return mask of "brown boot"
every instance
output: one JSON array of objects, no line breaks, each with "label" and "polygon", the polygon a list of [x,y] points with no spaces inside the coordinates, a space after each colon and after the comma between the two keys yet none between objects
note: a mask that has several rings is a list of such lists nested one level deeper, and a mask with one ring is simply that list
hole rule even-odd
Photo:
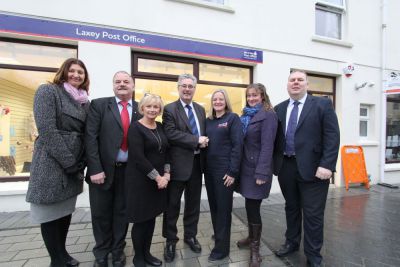
[{"label": "brown boot", "polygon": [[252,234],[252,238],[250,244],[250,258],[249,267],[260,267],[260,264],[262,260],[260,255],[259,252],[260,245],[260,241],[262,226],[261,224],[250,224],[250,231]]},{"label": "brown boot", "polygon": [[251,241],[252,234],[251,229],[252,228],[248,227],[248,235],[247,237],[240,240],[236,243],[238,248],[245,248],[249,246]]}]

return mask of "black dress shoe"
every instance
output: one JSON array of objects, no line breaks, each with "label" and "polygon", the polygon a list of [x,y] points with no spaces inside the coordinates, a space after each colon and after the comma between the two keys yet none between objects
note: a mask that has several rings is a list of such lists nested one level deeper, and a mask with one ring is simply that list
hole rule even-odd
[{"label": "black dress shoe", "polygon": [[146,262],[143,260],[138,260],[138,259],[134,257],[133,260],[134,267],[146,267]]},{"label": "black dress shoe", "polygon": [[298,251],[299,247],[298,245],[294,245],[289,243],[285,243],[279,250],[275,252],[276,256],[281,257],[283,257],[292,253],[296,251]]},{"label": "black dress shoe", "polygon": [[191,250],[196,253],[200,253],[202,249],[201,246],[198,241],[195,237],[190,237],[192,238],[185,238],[184,241],[187,245],[188,244]]},{"label": "black dress shoe", "polygon": [[322,265],[322,263],[316,262],[311,261],[307,259],[307,266],[310,267],[321,267]]},{"label": "black dress shoe", "polygon": [[114,258],[114,256],[112,261],[113,263],[113,267],[124,267],[126,262],[126,257],[124,253],[122,253],[118,258]]},{"label": "black dress shoe", "polygon": [[108,259],[106,258],[104,259],[96,259],[94,262],[93,267],[108,267]]},{"label": "black dress shoe", "polygon": [[146,256],[145,257],[145,261],[148,265],[155,266],[160,266],[162,265],[162,261],[150,254]]},{"label": "black dress shoe", "polygon": [[164,251],[164,258],[167,263],[169,263],[173,261],[175,257],[176,249],[176,245],[175,243],[171,243],[167,242]]},{"label": "black dress shoe", "polygon": [[219,261],[225,259],[227,256],[228,255],[222,256],[213,255],[212,252],[208,258],[208,261],[211,262]]},{"label": "black dress shoe", "polygon": [[68,267],[75,267],[79,266],[80,262],[74,258],[70,256],[69,256],[67,260],[66,265]]}]

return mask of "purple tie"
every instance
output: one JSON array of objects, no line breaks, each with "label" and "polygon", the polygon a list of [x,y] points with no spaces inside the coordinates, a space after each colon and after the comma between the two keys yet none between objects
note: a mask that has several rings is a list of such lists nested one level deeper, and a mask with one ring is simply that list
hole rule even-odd
[{"label": "purple tie", "polygon": [[290,115],[287,127],[286,135],[285,152],[286,155],[291,156],[295,155],[295,147],[294,138],[297,125],[298,110],[298,106],[301,102],[296,101],[294,102],[293,103],[293,108]]}]

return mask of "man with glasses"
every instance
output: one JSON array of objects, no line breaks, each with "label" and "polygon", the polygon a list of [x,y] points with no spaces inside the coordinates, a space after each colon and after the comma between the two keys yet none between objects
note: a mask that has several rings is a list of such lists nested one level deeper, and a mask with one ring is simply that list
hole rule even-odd
[{"label": "man with glasses", "polygon": [[196,238],[200,209],[200,203],[202,183],[202,175],[204,163],[204,153],[201,149],[207,146],[208,138],[202,135],[205,133],[205,111],[203,107],[192,101],[196,88],[197,78],[190,74],[181,74],[178,79],[178,87],[179,99],[176,101],[165,106],[163,114],[163,122],[165,133],[170,144],[171,168],[171,180],[168,186],[168,207],[164,214],[163,227],[163,235],[166,239],[166,244],[164,252],[164,257],[166,262],[172,262],[175,257],[175,252],[176,244],[179,239],[177,236],[177,221],[179,217],[180,208],[183,191],[185,191],[184,197],[185,203],[183,222],[184,228],[184,242],[189,245],[190,249],[196,253],[201,253],[201,246]]}]

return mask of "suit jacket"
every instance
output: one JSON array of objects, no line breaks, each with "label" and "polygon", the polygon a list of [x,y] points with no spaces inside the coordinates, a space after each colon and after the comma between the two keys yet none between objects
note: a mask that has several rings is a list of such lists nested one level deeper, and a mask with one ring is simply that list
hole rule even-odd
[{"label": "suit jacket", "polygon": [[77,195],[82,192],[83,184],[83,171],[69,175],[63,170],[74,165],[83,160],[82,155],[83,140],[85,125],[89,104],[81,105],[73,99],[65,89],[61,86],[53,84],[40,85],[35,95],[34,102],[34,111],[35,121],[38,128],[39,136],[36,140],[33,155],[29,184],[26,199],[29,202],[39,204],[47,204],[62,201]]},{"label": "suit jacket", "polygon": [[[179,99],[165,106],[163,114],[163,121],[164,131],[168,139],[170,146],[171,168],[171,179],[179,181],[187,181],[191,175],[193,166],[194,152],[198,147],[198,136],[192,134],[192,133],[188,117]],[[194,102],[193,103],[194,109],[196,113],[200,127],[200,135],[205,135],[205,111],[203,107]],[[202,173],[204,169],[205,159],[205,152],[200,148],[201,165]]]},{"label": "suit jacket", "polygon": [[[298,169],[302,178],[306,181],[316,181],[315,173],[319,166],[329,169],[334,172],[337,160],[340,141],[340,137],[338,121],[331,100],[327,98],[308,95],[299,118],[295,134],[295,150]],[[283,159],[285,143],[286,119],[287,107],[289,103],[289,99],[274,107],[279,118],[279,124],[275,146],[274,157],[274,174],[279,175]]]},{"label": "suit jacket", "polygon": [[[109,188],[113,182],[115,165],[116,159],[122,142],[123,134],[122,124],[119,110],[114,96],[113,97],[94,99],[91,103],[87,121],[85,137],[85,142],[88,165],[86,180],[90,184],[90,176],[101,172],[105,172],[106,178],[104,184],[91,184],[94,186],[99,186],[105,189]],[[132,100],[132,111],[131,122],[136,121],[142,117],[138,112],[138,103]]]}]

